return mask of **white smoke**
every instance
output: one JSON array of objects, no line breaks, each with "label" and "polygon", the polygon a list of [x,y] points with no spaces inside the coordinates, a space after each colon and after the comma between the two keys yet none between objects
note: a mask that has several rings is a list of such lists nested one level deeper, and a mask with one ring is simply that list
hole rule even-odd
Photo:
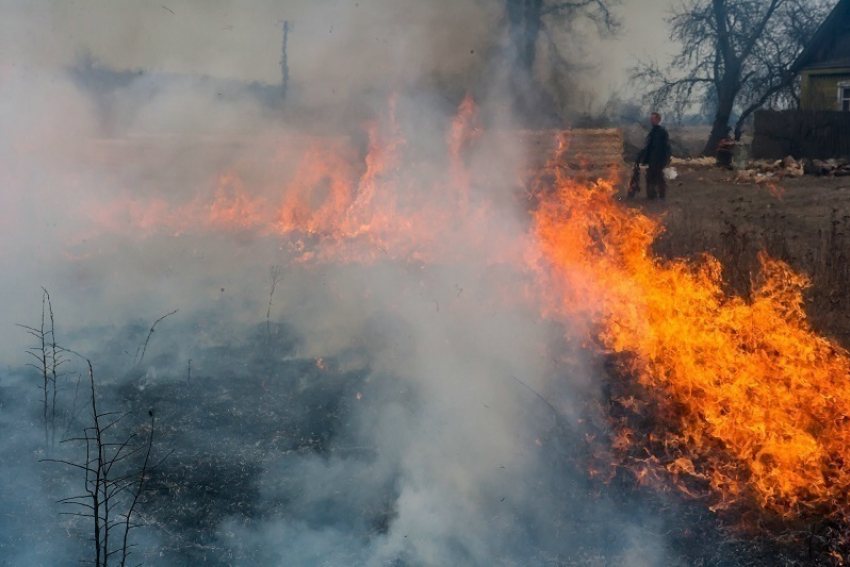
[{"label": "white smoke", "polygon": [[[125,10],[109,3],[92,21],[79,21],[64,4],[36,10],[17,5],[12,13],[30,29],[57,26],[56,37],[36,49],[29,64],[5,73],[0,98],[3,201],[0,249],[0,292],[7,300],[0,344],[5,370],[0,375],[2,451],[15,457],[0,469],[5,486],[22,486],[39,504],[32,507],[2,491],[2,541],[16,566],[46,561],[42,550],[17,541],[29,526],[41,521],[57,534],[49,499],[34,482],[38,450],[38,391],[26,398],[23,375],[31,339],[14,324],[32,324],[40,317],[42,285],[50,291],[57,318],[57,341],[92,358],[114,405],[149,389],[187,383],[191,367],[202,390],[202,377],[238,381],[249,361],[211,354],[238,347],[261,358],[263,349],[250,350],[257,326],[285,325],[295,337],[287,360],[332,360],[341,375],[357,375],[357,387],[345,383],[325,396],[346,408],[340,417],[318,404],[299,418],[330,430],[321,450],[257,449],[255,515],[229,514],[206,534],[210,564],[223,564],[225,554],[242,565],[540,565],[571,561],[590,551],[615,562],[640,556],[646,564],[665,564],[665,542],[646,528],[643,518],[596,494],[580,467],[585,430],[580,420],[585,407],[599,396],[598,370],[583,351],[570,352],[563,340],[564,328],[541,321],[533,296],[533,281],[509,246],[528,241],[528,221],[518,179],[526,148],[508,136],[467,157],[473,179],[484,181],[472,198],[491,207],[487,223],[463,219],[438,236],[437,250],[452,250],[451,258],[423,261],[401,255],[367,265],[295,263],[286,238],[255,231],[214,231],[181,222],[195,199],[208,206],[221,175],[235,171],[249,196],[276,202],[299,163],[298,141],[330,130],[345,140],[366,115],[384,112],[388,86],[402,91],[399,118],[410,144],[398,175],[417,179],[417,189],[439,186],[447,166],[445,138],[450,108],[458,104],[465,76],[480,70],[496,14],[475,2],[362,2],[293,3],[292,79],[301,100],[284,114],[249,86],[186,75],[188,69],[216,77],[273,81],[283,10],[241,12],[237,3],[218,2],[216,11],[187,2]],[[115,74],[100,92],[76,74],[30,66],[52,45],[64,45],[69,65],[77,60],[77,47],[99,54],[93,69],[157,68],[138,75]],[[171,431],[177,461],[203,448],[225,461],[242,459],[228,442],[240,445],[235,418],[226,431]],[[175,538],[151,509],[168,510],[168,493],[145,513],[153,522],[139,550],[148,564],[177,565],[186,559],[173,549]],[[294,384],[292,392],[323,391],[322,378],[305,371],[300,376],[262,376],[262,387]],[[216,39],[208,53],[200,46],[212,27],[248,41],[255,30],[264,47]],[[49,564],[76,562],[79,543],[51,547]],[[282,266],[280,286],[270,295],[269,266]],[[234,400],[234,411],[251,413],[258,399]],[[179,312],[165,321],[144,341],[151,322],[177,308]],[[66,20],[89,34],[78,36],[60,25]],[[146,362],[136,366],[142,341],[148,347]],[[498,108],[499,92],[481,97]],[[153,41],[138,31],[156,28]],[[575,363],[559,365],[567,351]],[[263,71],[245,71],[255,61]]]}]

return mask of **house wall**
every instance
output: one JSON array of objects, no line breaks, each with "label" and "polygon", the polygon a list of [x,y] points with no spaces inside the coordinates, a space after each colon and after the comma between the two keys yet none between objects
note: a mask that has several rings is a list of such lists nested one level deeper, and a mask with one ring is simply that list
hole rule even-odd
[{"label": "house wall", "polygon": [[801,92],[800,109],[805,110],[812,110],[835,111],[840,110],[838,94],[839,83],[850,82],[850,67],[834,69],[803,70],[801,74]]}]

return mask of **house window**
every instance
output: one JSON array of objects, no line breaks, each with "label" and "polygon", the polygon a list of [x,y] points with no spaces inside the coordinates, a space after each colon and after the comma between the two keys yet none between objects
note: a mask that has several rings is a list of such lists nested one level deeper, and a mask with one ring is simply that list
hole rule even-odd
[{"label": "house window", "polygon": [[842,111],[846,111],[850,112],[850,82],[843,81],[838,84],[838,108]]}]

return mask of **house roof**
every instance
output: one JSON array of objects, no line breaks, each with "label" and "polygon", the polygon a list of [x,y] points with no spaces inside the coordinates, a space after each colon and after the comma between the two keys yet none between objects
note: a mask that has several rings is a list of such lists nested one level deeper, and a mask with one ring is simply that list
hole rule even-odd
[{"label": "house roof", "polygon": [[790,72],[797,73],[802,69],[818,63],[814,59],[817,54],[830,38],[838,26],[842,24],[842,19],[850,15],[850,0],[839,0],[832,10],[816,31],[809,42],[790,68]]}]

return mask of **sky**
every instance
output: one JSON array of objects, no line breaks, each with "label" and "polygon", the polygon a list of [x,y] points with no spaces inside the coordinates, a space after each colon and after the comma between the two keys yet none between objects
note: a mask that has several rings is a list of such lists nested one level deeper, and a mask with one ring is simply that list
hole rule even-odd
[{"label": "sky", "polygon": [[[3,65],[54,68],[69,64],[84,51],[107,65],[120,69],[144,69],[235,78],[273,83],[279,82],[282,21],[292,22],[288,53],[292,82],[321,76],[324,89],[356,79],[378,82],[403,75],[414,76],[430,65],[451,71],[480,64],[488,37],[498,20],[500,1],[473,0],[147,0],[135,2],[108,0],[41,0],[37,2],[6,0],[0,3],[0,61]],[[583,40],[582,60],[596,66],[596,71],[586,73],[587,81],[595,92],[628,89],[627,72],[639,59],[664,58],[671,50],[663,17],[673,4],[672,0],[623,0],[616,10],[624,25],[618,38],[601,42]]]}]

